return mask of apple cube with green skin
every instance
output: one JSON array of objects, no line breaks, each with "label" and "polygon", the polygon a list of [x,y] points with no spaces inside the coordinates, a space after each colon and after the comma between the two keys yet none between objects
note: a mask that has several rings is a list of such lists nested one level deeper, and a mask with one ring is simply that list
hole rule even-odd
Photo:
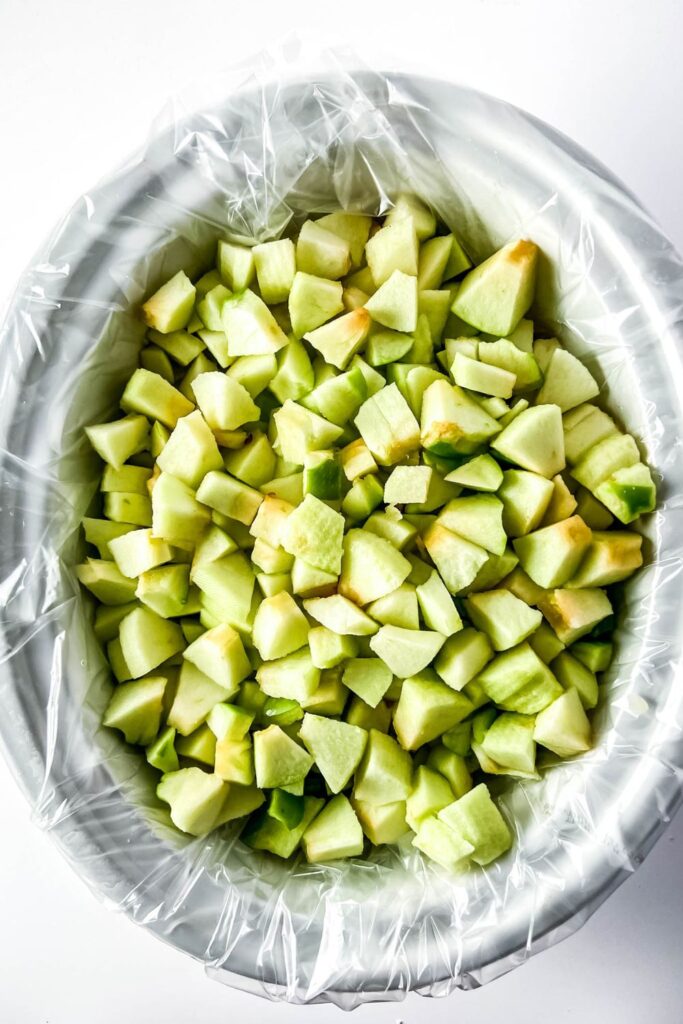
[{"label": "apple cube with green skin", "polygon": [[406,802],[406,820],[409,827],[417,833],[420,823],[428,817],[436,815],[442,808],[453,802],[454,795],[449,783],[441,774],[423,764],[416,768],[413,779],[411,791]]},{"label": "apple cube with green skin", "polygon": [[217,559],[199,566],[194,570],[194,582],[201,592],[215,607],[220,609],[220,621],[234,624],[234,629],[248,619],[252,603],[255,584],[255,577],[249,559],[241,552],[236,552],[223,558]]},{"label": "apple cube with green skin", "polygon": [[339,438],[343,431],[341,427],[331,423],[316,413],[304,408],[293,401],[287,400],[273,415],[280,452],[287,461],[300,466],[304,464],[306,455],[312,451],[329,449]]},{"label": "apple cube with green skin", "polygon": [[207,723],[218,741],[225,740],[241,740],[246,737],[254,721],[254,714],[245,709],[233,704],[219,702],[214,705],[207,717]]},{"label": "apple cube with green skin", "polygon": [[218,283],[206,291],[196,306],[197,316],[205,328],[215,332],[223,333],[222,313],[223,305],[231,296],[231,291],[222,284]]},{"label": "apple cube with green skin", "polygon": [[496,420],[487,414],[480,405],[460,388],[441,380],[436,380],[428,386],[423,396],[421,410],[421,443],[424,448],[437,455],[448,457],[459,454],[471,454],[500,433],[500,427]]},{"label": "apple cube with green skin", "polygon": [[102,604],[112,606],[130,605],[135,599],[136,581],[123,575],[114,561],[89,559],[86,563],[76,566],[75,571],[77,578]]},{"label": "apple cube with green skin", "polygon": [[159,734],[152,744],[146,748],[146,758],[148,763],[163,773],[172,772],[179,770],[178,756],[175,748],[176,731],[171,727],[167,727]]},{"label": "apple cube with green skin", "polygon": [[255,263],[252,249],[226,240],[218,240],[217,261],[221,277],[230,290],[239,291],[249,287],[255,277]]},{"label": "apple cube with green skin", "polygon": [[554,404],[559,406],[564,413],[599,395],[599,387],[589,371],[578,359],[569,352],[559,347],[553,353],[544,376],[543,384],[536,398],[537,404]]},{"label": "apple cube with green skin", "polygon": [[264,498],[262,493],[223,472],[210,471],[203,479],[197,493],[197,500],[204,505],[240,522],[247,526],[251,525]]},{"label": "apple cube with green skin", "polygon": [[432,662],[445,642],[445,637],[433,631],[406,629],[385,624],[370,640],[370,647],[395,675],[402,679],[418,674]]},{"label": "apple cube with green skin", "polygon": [[507,245],[473,270],[468,273],[458,290],[452,309],[457,316],[478,329],[499,337],[505,337],[515,329],[533,301],[538,257],[538,248],[532,241],[520,240]]},{"label": "apple cube with green skin", "polygon": [[484,395],[493,396],[505,399],[511,397],[516,381],[516,374],[497,366],[491,365],[466,356],[461,353],[456,352],[452,368],[454,382],[461,387]]},{"label": "apple cube with green skin", "polygon": [[483,593],[470,595],[466,600],[467,613],[474,626],[488,636],[494,651],[503,651],[515,646],[525,640],[541,625],[542,613],[529,607],[508,590],[501,589],[487,591]]},{"label": "apple cube with green skin", "polygon": [[392,625],[415,630],[419,629],[419,608],[415,586],[408,583],[404,583],[394,591],[384,597],[378,599],[367,606],[367,613],[378,622],[387,625]]},{"label": "apple cube with green skin", "polygon": [[158,675],[121,683],[115,689],[103,717],[103,724],[121,731],[128,743],[146,746],[152,742],[158,733],[162,715],[164,694],[167,686],[166,676]]},{"label": "apple cube with green skin", "polygon": [[303,484],[305,494],[310,494],[323,501],[336,501],[342,497],[342,468],[334,453],[329,451],[308,452],[305,458]]},{"label": "apple cube with green skin", "polygon": [[412,764],[410,756],[395,740],[381,732],[371,729],[368,735],[367,743],[363,757],[355,775],[354,798],[370,803],[390,803],[407,799],[411,788]]},{"label": "apple cube with green skin", "polygon": [[593,531],[590,544],[581,561],[578,569],[567,583],[568,587],[574,589],[606,586],[625,580],[642,565],[642,535],[625,531]]},{"label": "apple cube with green skin", "polygon": [[99,555],[102,560],[113,561],[113,556],[109,547],[109,543],[112,538],[121,536],[135,529],[134,525],[130,524],[116,523],[106,519],[100,519],[85,517],[82,521],[86,542],[98,548]]},{"label": "apple cube with green skin", "polygon": [[165,774],[157,787],[157,797],[170,805],[170,816],[174,824],[184,832],[197,836],[208,834],[215,827],[229,791],[227,784],[214,774],[210,774],[197,767],[191,767]]},{"label": "apple cube with green skin", "polygon": [[595,488],[595,495],[622,523],[627,524],[637,519],[640,515],[654,510],[656,502],[656,489],[648,468],[640,462],[617,470]]},{"label": "apple cube with green skin", "polygon": [[378,626],[370,617],[351,601],[340,594],[334,594],[328,597],[312,598],[304,601],[304,608],[307,614],[329,630],[343,636],[368,636],[377,632]]},{"label": "apple cube with green skin", "polygon": [[401,360],[412,349],[414,342],[413,335],[391,330],[374,329],[370,335],[365,351],[365,356],[369,364],[373,367],[380,367]]},{"label": "apple cube with green skin", "polygon": [[403,552],[412,547],[417,539],[418,531],[417,526],[412,523],[401,513],[393,507],[388,507],[382,512],[378,511],[369,516],[363,528],[387,540],[398,550]]},{"label": "apple cube with green skin", "polygon": [[384,500],[384,494],[382,485],[372,473],[355,480],[342,501],[342,513],[350,520],[354,522],[360,522],[371,514]]},{"label": "apple cube with green skin", "polygon": [[614,518],[607,508],[603,505],[588,491],[581,486],[574,492],[577,504],[576,511],[593,531],[605,531],[614,523]]},{"label": "apple cube with green skin", "polygon": [[168,713],[168,724],[177,730],[180,735],[188,736],[202,724],[215,706],[224,701],[234,693],[234,688],[220,686],[189,661],[184,661],[180,669],[177,687],[171,708]]},{"label": "apple cube with green skin", "polygon": [[132,414],[112,422],[86,427],[85,432],[93,448],[104,461],[116,470],[120,470],[130,457],[145,448],[149,433],[149,423],[145,416]]},{"label": "apple cube with green skin", "polygon": [[513,770],[531,774],[535,774],[536,744],[534,740],[535,717],[506,712],[496,718],[486,732],[480,745],[485,754],[503,768],[508,768]]},{"label": "apple cube with green skin", "polygon": [[345,686],[373,708],[377,706],[385,695],[391,684],[393,676],[391,671],[380,658],[351,658],[345,664],[342,679]]},{"label": "apple cube with green skin", "polygon": [[215,438],[200,411],[195,411],[187,416],[179,419],[157,460],[160,469],[181,480],[191,488],[196,489],[208,471],[222,469],[223,463]]},{"label": "apple cube with green skin", "polygon": [[225,781],[247,786],[253,784],[255,776],[253,744],[251,739],[235,740],[225,738],[216,742],[215,749],[215,773]]},{"label": "apple cube with green skin", "polygon": [[503,709],[530,715],[542,710],[546,707],[563,692],[562,687],[546,664],[537,656],[526,641],[496,656],[478,675],[477,680],[490,700]]},{"label": "apple cube with green skin", "polygon": [[561,757],[570,757],[591,749],[591,728],[579,695],[575,689],[569,689],[537,715],[534,730],[534,740]]},{"label": "apple cube with green skin", "polygon": [[612,606],[605,592],[598,588],[587,588],[579,590],[558,589],[548,592],[538,602],[538,606],[561,641],[566,645],[571,644],[585,635],[606,618],[612,614]]},{"label": "apple cube with green skin", "polygon": [[363,439],[359,438],[344,447],[339,454],[342,468],[347,480],[352,483],[358,478],[370,473],[376,473],[378,466]]},{"label": "apple cube with green skin", "polygon": [[367,399],[360,408],[354,422],[363,440],[378,463],[387,466],[397,463],[419,446],[420,438],[419,425],[408,405],[395,384],[389,384]]},{"label": "apple cube with green skin", "polygon": [[487,342],[480,342],[477,349],[477,355],[480,362],[485,364],[491,369],[495,368],[500,372],[514,376],[511,389],[515,393],[540,387],[542,376],[537,361],[532,354],[522,351],[510,340],[502,338],[495,341]]},{"label": "apple cube with green skin", "polygon": [[248,391],[228,374],[218,371],[200,374],[192,383],[192,389],[204,419],[212,430],[234,430],[246,423],[259,420],[259,410]]},{"label": "apple cube with green skin", "polygon": [[368,311],[362,306],[303,334],[305,340],[324,357],[326,361],[341,370],[345,369],[353,357],[364,344],[372,324],[372,319]]},{"label": "apple cube with green skin", "polygon": [[286,349],[282,350],[278,357],[278,370],[268,384],[270,390],[280,402],[291,400],[297,401],[312,390],[314,386],[314,374],[310,359],[305,347],[297,338],[292,338]]},{"label": "apple cube with green skin", "polygon": [[498,587],[518,565],[518,558],[514,551],[508,547],[501,555],[489,554],[487,559],[478,572],[471,584],[462,591],[465,596]]},{"label": "apple cube with green skin", "polygon": [[434,671],[425,669],[422,673],[404,680],[399,700],[394,711],[393,725],[400,743],[407,750],[414,750],[433,740],[468,716],[473,709],[471,702],[463,695],[456,692],[440,680]]},{"label": "apple cube with green skin", "polygon": [[176,748],[180,757],[214,768],[216,749],[216,738],[206,724],[202,724],[197,730],[187,737],[181,737],[177,739]]},{"label": "apple cube with green skin", "polygon": [[345,720],[350,724],[356,725],[368,731],[374,729],[385,734],[389,732],[391,721],[391,712],[387,703],[380,701],[376,708],[372,708],[358,697],[354,696],[350,702],[344,716]]},{"label": "apple cube with green skin", "polygon": [[514,541],[514,549],[520,560],[521,566],[534,582],[543,588],[550,589],[563,586],[574,575],[591,543],[592,534],[590,530],[579,516],[574,516],[531,533]]},{"label": "apple cube with green skin", "polygon": [[405,581],[411,570],[409,561],[386,540],[364,529],[352,529],[343,537],[343,552],[339,585],[339,593],[359,605],[365,605],[392,592]]},{"label": "apple cube with green skin", "polygon": [[368,394],[365,379],[359,367],[353,367],[345,372],[329,378],[319,384],[307,395],[301,399],[301,404],[317,413],[321,414],[326,420],[342,427],[355,415]]},{"label": "apple cube with green skin", "polygon": [[240,838],[250,847],[256,850],[263,850],[285,859],[291,856],[299,845],[305,831],[325,804],[323,799],[308,796],[304,798],[304,808],[301,820],[297,826],[291,828],[265,811],[250,820]]},{"label": "apple cube with green skin", "polygon": [[347,784],[361,761],[368,739],[366,730],[357,726],[318,715],[306,713],[300,730],[299,735],[315,762],[332,793],[339,793]]},{"label": "apple cube with green skin", "polygon": [[397,269],[393,271],[390,277],[379,285],[378,289],[365,304],[365,308],[374,320],[386,327],[397,331],[410,333],[416,330],[418,314],[418,288],[417,277],[408,275]]},{"label": "apple cube with green skin", "polygon": [[564,439],[561,410],[558,405],[539,405],[525,410],[506,426],[492,442],[492,447],[507,459],[525,469],[546,477],[551,478],[565,468]]},{"label": "apple cube with green skin", "polygon": [[564,644],[558,638],[550,626],[544,621],[528,639],[532,649],[546,664],[550,664],[564,649]]},{"label": "apple cube with green skin", "polygon": [[504,471],[502,482],[496,494],[503,503],[502,524],[509,537],[520,537],[534,530],[540,525],[553,497],[554,487],[552,481],[536,473],[513,469]]},{"label": "apple cube with green skin", "polygon": [[98,642],[103,646],[110,641],[118,637],[119,625],[123,618],[140,605],[136,602],[130,602],[125,604],[112,606],[103,604],[96,608],[93,629]]},{"label": "apple cube with green skin", "polygon": [[472,779],[465,758],[453,752],[442,743],[432,747],[427,758],[427,766],[438,772],[448,781],[454,795],[458,797],[469,791],[472,787]]},{"label": "apple cube with green skin", "polygon": [[313,275],[335,280],[344,276],[349,271],[351,260],[349,242],[338,235],[328,230],[318,222],[308,220],[302,225],[296,245],[296,265],[298,270]]},{"label": "apple cube with green skin", "polygon": [[610,436],[617,435],[619,432],[612,418],[606,413],[592,404],[582,404],[563,415],[563,423],[566,457],[570,466],[578,463],[589,450]]},{"label": "apple cube with green skin", "polygon": [[320,671],[312,662],[308,648],[304,647],[299,650],[278,659],[262,663],[255,674],[262,691],[272,697],[282,697],[303,703],[313,695],[320,682]]},{"label": "apple cube with green skin", "polygon": [[141,368],[134,371],[124,391],[121,401],[121,407],[127,412],[139,413],[164,424],[168,428],[173,429],[179,419],[191,413],[194,409],[194,405],[172,385],[160,376],[147,370]]},{"label": "apple cube with green skin", "polygon": [[[144,357],[151,355],[156,363],[160,368],[158,372],[172,383],[174,378],[173,368],[168,357],[170,356],[174,361],[182,366],[187,366],[204,350],[205,346],[202,340],[186,330],[175,331],[167,334],[151,330],[147,333],[149,340],[155,344],[142,350],[141,357],[141,365],[144,366]],[[197,317],[197,327],[203,327],[202,322]],[[193,326],[191,322],[188,326]]]},{"label": "apple cube with green skin", "polygon": [[600,486],[610,479],[618,471],[636,466],[640,463],[640,456],[636,443],[630,435],[617,433],[609,436],[591,447],[587,451],[571,470],[571,476],[597,497],[605,504],[604,500],[596,493]]},{"label": "apple cube with green skin", "polygon": [[296,271],[295,247],[291,239],[286,238],[259,244],[253,247],[253,254],[260,294],[264,302],[268,304],[273,304],[284,302],[288,299]]},{"label": "apple cube with green skin", "polygon": [[146,571],[171,560],[173,556],[172,548],[164,541],[154,537],[151,529],[143,529],[125,533],[121,536],[112,538],[109,543],[109,547],[118,568],[121,573],[128,578],[136,578]]},{"label": "apple cube with green skin", "polygon": [[433,470],[426,466],[396,466],[392,471],[384,487],[384,500],[386,504],[403,504],[413,502],[419,503],[427,500]]},{"label": "apple cube with green skin", "polygon": [[475,457],[449,473],[445,478],[447,482],[452,482],[469,489],[487,492],[494,492],[498,490],[504,479],[503,472],[497,462],[489,455],[481,455]]},{"label": "apple cube with green skin", "polygon": [[113,521],[146,527],[152,525],[152,506],[149,498],[137,493],[132,493],[117,492],[104,494],[104,515]]},{"label": "apple cube with green skin", "polygon": [[291,573],[291,588],[293,594],[302,596],[303,598],[326,597],[333,594],[337,587],[338,579],[337,574],[331,574],[310,565],[303,560],[295,558]]},{"label": "apple cube with green skin", "polygon": [[131,612],[120,624],[120,639],[123,656],[130,670],[131,677],[135,679],[148,674],[162,663],[185,648],[185,641],[180,627],[175,623],[162,618],[148,608],[140,607]]},{"label": "apple cube with green skin", "polygon": [[292,653],[305,645],[309,634],[309,626],[306,618],[291,595],[284,591],[275,596],[264,600],[260,605],[255,616],[252,635],[254,645],[264,660],[278,659]]},{"label": "apple cube with green skin", "polygon": [[249,675],[251,667],[239,634],[229,625],[221,624],[207,631],[185,649],[184,658],[195,666],[221,687],[233,693],[240,681]]},{"label": "apple cube with green skin", "polygon": [[562,651],[553,661],[551,667],[554,674],[565,690],[572,688],[578,692],[584,708],[591,709],[597,705],[599,694],[597,679],[594,673],[568,651]]},{"label": "apple cube with green skin", "polygon": [[612,642],[594,641],[581,641],[573,645],[571,649],[571,654],[594,673],[605,671],[609,666],[611,662],[614,648]]},{"label": "apple cube with green skin", "polygon": [[496,859],[509,849],[512,843],[512,836],[505,820],[491,797],[486,785],[480,784],[454,802],[438,812],[438,819],[459,835],[473,847],[471,858],[476,864],[485,865]]},{"label": "apple cube with green skin", "polygon": [[337,575],[342,570],[342,550],[344,531],[344,517],[312,494],[307,494],[302,503],[290,513],[287,519],[282,540],[282,547],[291,554],[326,572]]},{"label": "apple cube with green skin", "polygon": [[576,512],[577,502],[562,476],[558,474],[553,479],[553,494],[541,524],[545,527],[569,518]]},{"label": "apple cube with green skin", "polygon": [[351,804],[346,796],[339,794],[330,801],[307,828],[302,837],[302,847],[308,861],[314,863],[361,855],[363,851],[363,831]]},{"label": "apple cube with green skin", "polygon": [[354,799],[351,802],[364,833],[373,845],[394,844],[410,830],[406,820],[406,801],[399,801],[388,804],[378,805]]},{"label": "apple cube with green skin", "polygon": [[412,842],[414,846],[428,855],[430,859],[452,873],[457,873],[465,868],[468,858],[472,855],[474,848],[466,839],[449,827],[434,814],[421,819],[418,830]]},{"label": "apple cube with green skin", "polygon": [[348,691],[341,681],[339,668],[321,670],[320,683],[311,696],[302,701],[301,706],[305,710],[315,714],[330,716],[341,716],[344,710],[348,695]]},{"label": "apple cube with green skin", "polygon": [[503,504],[496,496],[485,494],[452,499],[439,514],[438,523],[453,533],[497,555],[502,555],[506,548],[507,538],[502,524]]},{"label": "apple cube with green skin", "polygon": [[136,591],[136,595],[140,602],[150,608],[165,619],[171,618],[198,610],[198,603],[193,607],[189,584],[189,566],[174,564],[151,569],[140,574]]},{"label": "apple cube with green skin", "polygon": [[184,548],[195,545],[197,539],[210,522],[210,510],[198,500],[193,490],[184,483],[171,475],[163,472],[156,478],[151,498],[152,514],[152,532],[155,537],[165,540],[169,544]]},{"label": "apple cube with green skin", "polygon": [[313,758],[297,743],[293,740],[277,725],[272,725],[267,728],[254,733],[254,756],[256,783],[259,788],[281,788],[305,778],[313,763]]},{"label": "apple cube with green skin", "polygon": [[228,337],[229,354],[233,356],[267,354],[276,352],[287,345],[287,338],[264,301],[248,288],[226,299],[222,309],[222,319],[223,329]]},{"label": "apple cube with green skin", "polygon": [[487,550],[455,534],[437,521],[427,531],[423,537],[424,544],[444,583],[451,594],[457,594],[473,583],[477,575],[488,559]]},{"label": "apple cube with green skin", "polygon": [[303,797],[295,795],[285,789],[275,789],[270,794],[267,810],[267,814],[291,830],[297,827],[303,819],[305,806]]},{"label": "apple cube with green skin", "polygon": [[276,456],[267,438],[258,431],[253,431],[250,436],[250,440],[240,449],[226,453],[223,457],[222,463],[230,474],[249,486],[257,488],[271,479],[276,468]]},{"label": "apple cube with green skin", "polygon": [[147,325],[164,334],[181,329],[186,326],[192,314],[195,300],[196,289],[184,272],[181,270],[158,289],[141,307],[142,316]]},{"label": "apple cube with green skin", "polygon": [[428,628],[448,637],[460,631],[463,626],[460,616],[451,596],[437,571],[432,571],[427,580],[416,587],[416,595],[425,624]]},{"label": "apple cube with green skin", "polygon": [[418,270],[418,239],[412,218],[405,218],[400,222],[388,223],[371,237],[366,246],[366,257],[375,286],[381,286],[395,273],[416,277]]}]

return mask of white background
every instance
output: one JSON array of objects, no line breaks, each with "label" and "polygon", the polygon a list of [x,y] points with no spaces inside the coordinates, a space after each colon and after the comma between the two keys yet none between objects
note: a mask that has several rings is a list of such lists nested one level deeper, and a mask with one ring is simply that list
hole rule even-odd
[{"label": "white background", "polygon": [[[373,0],[213,2],[209,0],[0,0],[0,293],[8,292],[22,267],[69,204],[140,144],[166,97],[197,75],[228,66],[293,30],[318,30],[353,45],[369,58],[380,49],[419,69],[479,87],[519,104],[577,139],[623,177],[683,250],[683,58],[683,7],[680,0],[440,0],[424,5]],[[97,903],[29,820],[29,812],[9,775],[0,764],[0,1021],[7,1024],[100,1024],[237,1020],[284,1024],[340,1020],[340,1012],[331,1007],[298,1008],[269,1004],[205,980],[201,967],[165,947]],[[412,996],[405,1003],[361,1008],[353,1018],[371,1024],[429,1021],[534,1023],[544,1017],[556,1022],[680,1024],[683,1019],[683,975],[680,952],[683,936],[683,818],[678,819],[643,867],[577,935],[486,989],[429,1003]]]}]

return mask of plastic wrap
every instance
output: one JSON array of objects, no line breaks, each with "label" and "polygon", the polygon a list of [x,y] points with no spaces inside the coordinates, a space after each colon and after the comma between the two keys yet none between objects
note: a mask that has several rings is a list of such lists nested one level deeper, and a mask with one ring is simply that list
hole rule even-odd
[{"label": "plastic wrap", "polygon": [[[80,199],[22,276],[0,334],[0,743],[35,813],[79,875],[104,901],[170,944],[202,961],[212,977],[252,992],[298,1002],[332,1001],[348,1009],[368,1000],[398,999],[409,990],[435,996],[488,982],[577,929],[642,860],[681,801],[683,682],[681,674],[683,516],[682,373],[680,353],[683,267],[667,239],[621,184],[575,144],[513,107],[462,87],[426,78],[360,69],[338,53],[321,54],[316,68],[291,44],[220,77],[171,111],[141,152],[114,176]],[[451,878],[407,844],[375,850],[369,859],[328,866],[280,863],[245,848],[229,827],[198,841],[177,833],[153,793],[153,774],[99,720],[110,691],[109,676],[90,627],[92,608],[78,589],[71,567],[81,553],[78,524],[97,486],[97,461],[84,440],[82,426],[108,417],[133,366],[144,331],[134,312],[141,299],[180,267],[196,271],[209,267],[220,235],[264,241],[311,213],[343,208],[382,214],[398,190],[416,191],[464,238],[477,259],[515,235],[531,236],[545,252],[535,316],[583,358],[603,385],[609,407],[639,440],[660,484],[660,509],[644,523],[648,564],[625,588],[614,661],[595,717],[597,745],[589,755],[547,771],[542,781],[504,785],[501,803],[518,835],[511,853],[486,869]]]}]

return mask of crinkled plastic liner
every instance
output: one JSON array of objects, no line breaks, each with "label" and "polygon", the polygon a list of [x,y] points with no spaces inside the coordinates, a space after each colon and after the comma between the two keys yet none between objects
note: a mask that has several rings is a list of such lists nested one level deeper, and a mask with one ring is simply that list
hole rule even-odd
[{"label": "crinkled plastic liner", "polygon": [[[683,517],[682,372],[680,355],[683,266],[662,232],[614,177],[564,136],[498,100],[442,81],[362,69],[337,53],[320,54],[319,71],[290,44],[216,80],[206,94],[192,97],[121,171],[78,201],[23,275],[3,326],[0,395],[0,731],[2,745],[41,826],[49,831],[74,868],[100,897],[161,938],[202,961],[213,978],[256,993],[299,1002],[332,1001],[347,1009],[369,1000],[398,999],[409,989],[434,996],[488,982],[574,931],[642,860],[675,811],[681,796],[683,693],[681,674]],[[370,858],[329,866],[280,863],[246,849],[229,828],[200,841],[178,835],[153,793],[153,774],[99,720],[111,686],[89,624],[93,609],[79,592],[71,567],[80,553],[78,525],[97,487],[97,462],[84,441],[81,427],[111,415],[144,333],[134,311],[142,298],[181,266],[197,272],[211,264],[216,238],[227,233],[251,240],[270,238],[309,214],[342,207],[382,214],[398,189],[422,194],[480,258],[513,236],[531,236],[546,253],[535,317],[580,355],[605,385],[609,406],[639,441],[660,482],[660,509],[644,523],[648,565],[625,589],[615,658],[596,717],[597,746],[589,755],[548,771],[542,781],[503,784],[502,804],[518,836],[511,854],[482,870],[451,878],[406,845],[374,851]]]}]

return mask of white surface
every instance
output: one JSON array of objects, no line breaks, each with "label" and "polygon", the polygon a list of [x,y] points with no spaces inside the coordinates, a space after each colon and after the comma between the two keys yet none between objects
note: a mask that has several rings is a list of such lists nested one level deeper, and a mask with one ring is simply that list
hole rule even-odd
[{"label": "white surface", "polygon": [[[244,57],[292,29],[333,30],[369,54],[380,39],[383,49],[434,75],[456,78],[519,104],[577,139],[622,177],[683,249],[683,133],[681,126],[683,6],[676,0],[576,0],[555,4],[546,0],[440,0],[420,10],[394,2],[348,0],[338,7],[312,0],[235,5],[226,0],[107,0],[107,4],[83,0],[0,0],[0,122],[2,161],[0,200],[0,294],[8,290],[47,232],[73,200],[138,146],[166,97],[195,76]],[[313,1024],[340,1018],[337,1009],[275,1006],[208,982],[200,968],[100,906],[65,865],[47,838],[30,825],[28,810],[9,775],[0,764],[0,796],[4,825],[0,853],[0,1020],[9,1024],[136,1024],[150,1019],[175,1022],[233,1019],[288,1024],[305,1018]],[[542,1016],[557,1021],[680,1024],[683,990],[679,951],[683,939],[682,816],[645,864],[580,933],[488,988],[428,1004],[412,996],[405,1003],[363,1007],[354,1018],[372,1024],[463,1019],[472,1024],[504,1019],[507,1024],[534,1024]]]}]

